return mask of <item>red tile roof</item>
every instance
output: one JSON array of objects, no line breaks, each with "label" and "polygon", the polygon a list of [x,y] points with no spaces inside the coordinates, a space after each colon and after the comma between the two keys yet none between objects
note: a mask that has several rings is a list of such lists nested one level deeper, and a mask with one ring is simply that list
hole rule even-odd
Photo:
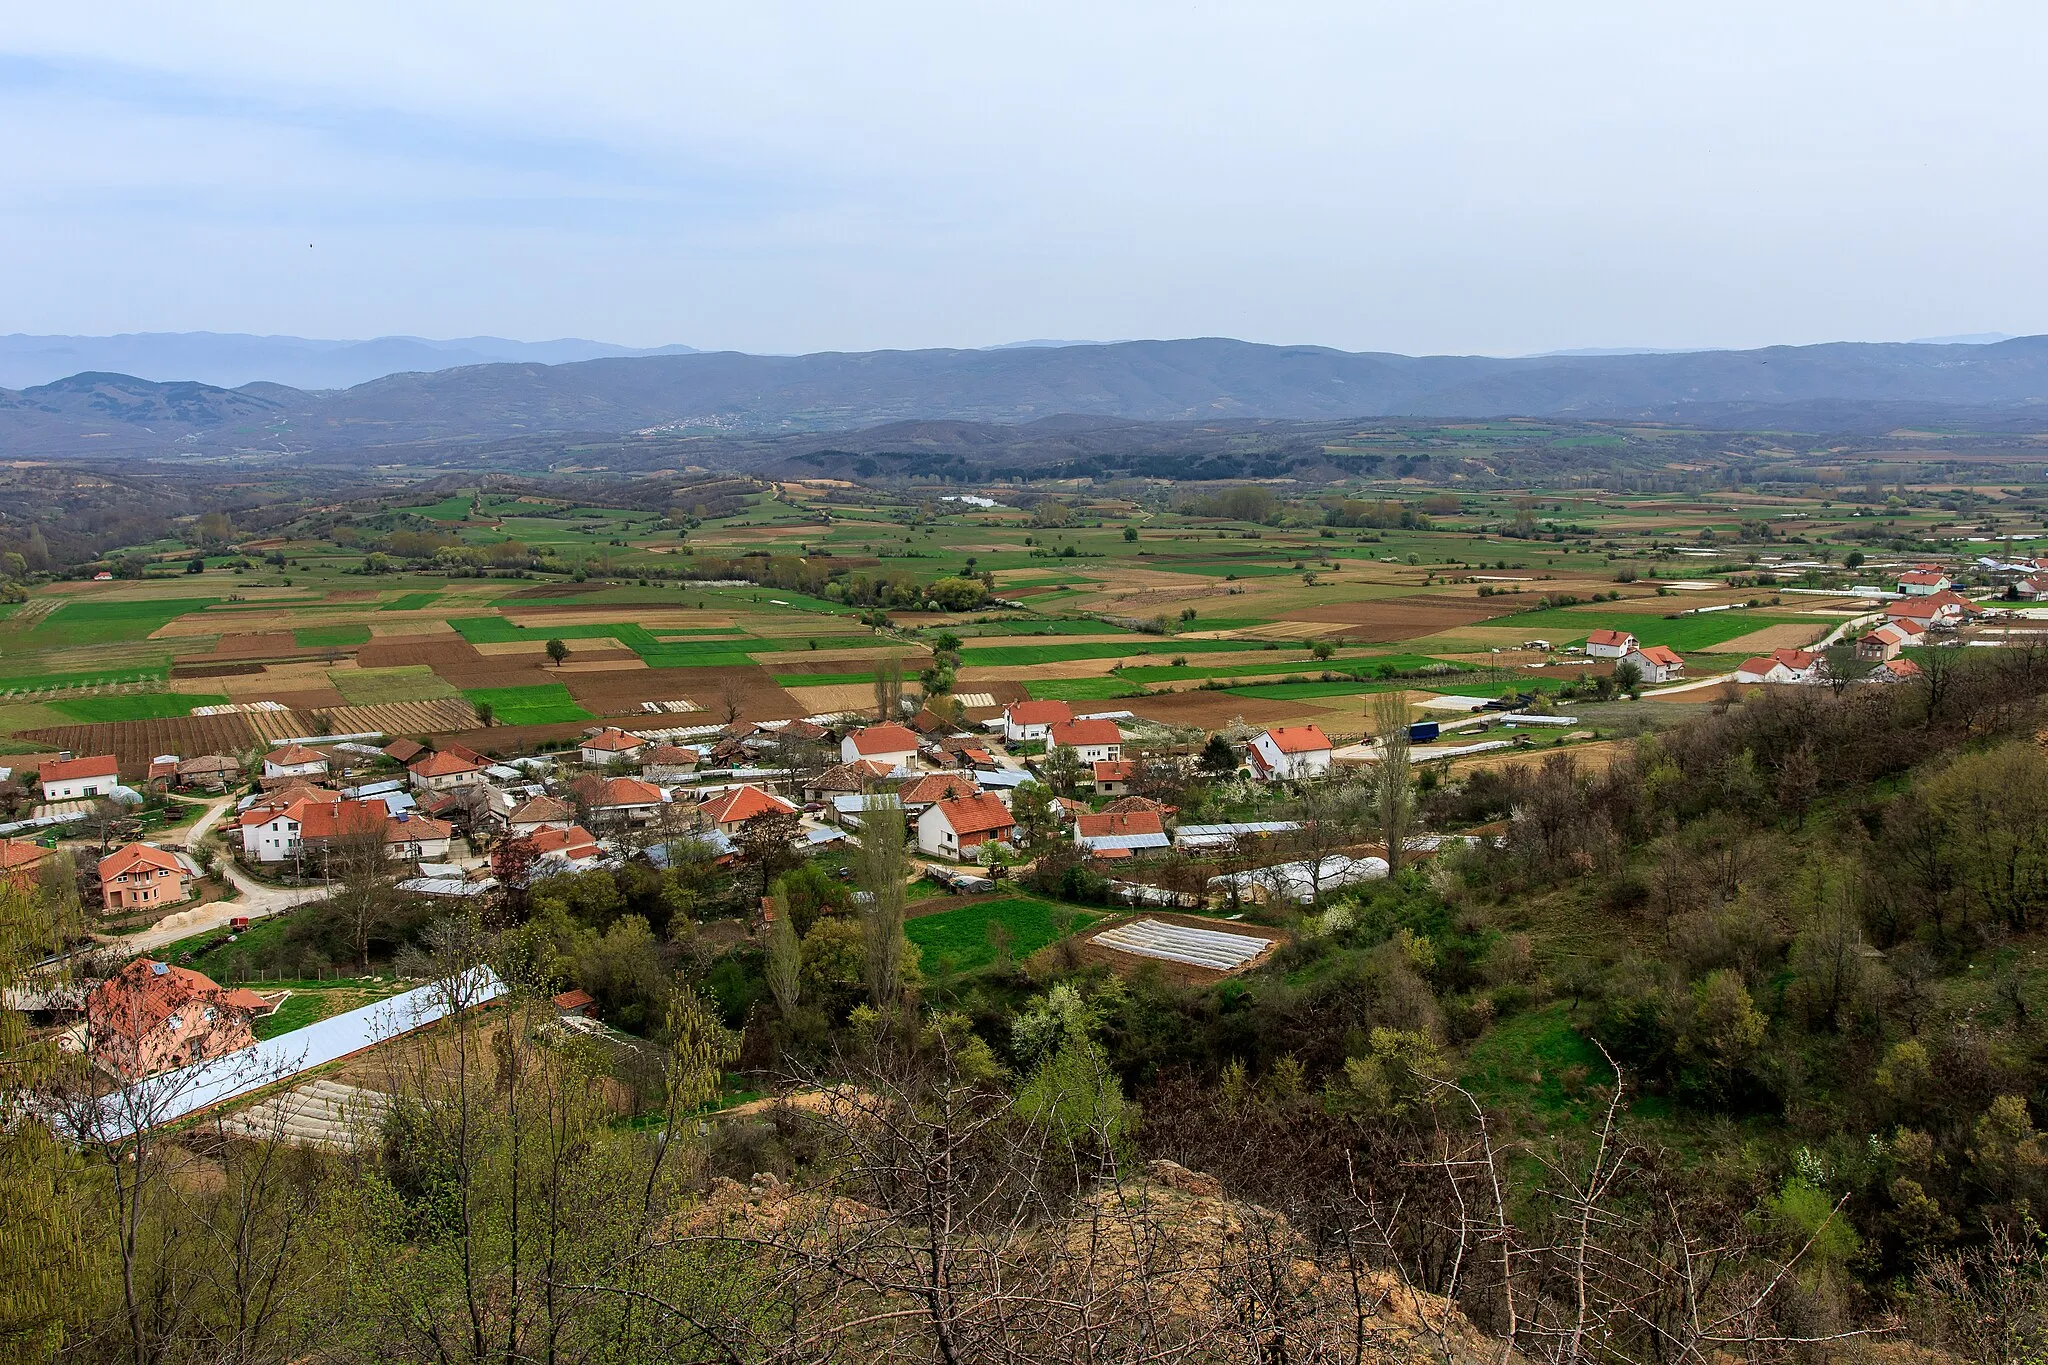
[{"label": "red tile roof", "polygon": [[765,813],[793,814],[797,809],[792,803],[752,785],[743,785],[707,802],[702,808],[711,822],[720,825],[738,823]]},{"label": "red tile roof", "polygon": [[112,755],[100,755],[45,762],[38,767],[38,779],[44,784],[96,777],[115,777],[118,771],[117,758]]},{"label": "red tile roof", "polygon": [[920,776],[905,783],[897,791],[902,805],[928,804],[942,800],[972,795],[981,790],[976,782],[958,773],[937,773]]},{"label": "red tile roof", "polygon": [[208,977],[196,971],[139,958],[99,984],[87,999],[87,1016],[93,1032],[132,1040],[159,1028],[184,1005],[198,998],[228,1004],[220,987]]},{"label": "red tile roof", "polygon": [[594,837],[580,825],[572,825],[566,828],[554,828],[538,831],[528,837],[537,854],[543,855],[556,854],[573,861],[602,855],[602,851]]},{"label": "red tile roof", "polygon": [[450,776],[477,771],[486,766],[482,761],[458,754],[452,749],[431,752],[415,761],[408,767],[411,773],[424,777]]},{"label": "red tile roof", "polygon": [[29,841],[0,837],[0,873],[32,867],[54,852]]},{"label": "red tile roof", "polygon": [[661,788],[636,778],[626,777],[601,778],[592,776],[583,778],[572,784],[572,790],[591,808],[611,808],[660,804],[662,800]]},{"label": "red tile roof", "polygon": [[173,853],[140,842],[129,844],[99,860],[97,868],[99,877],[103,882],[127,873],[137,868],[156,868],[183,874],[183,866]]},{"label": "red tile roof", "polygon": [[902,725],[882,724],[855,731],[851,736],[856,752],[864,755],[871,754],[915,752],[921,743],[915,733]]},{"label": "red tile roof", "polygon": [[615,727],[608,727],[596,735],[585,738],[579,747],[585,750],[593,750],[601,752],[626,752],[646,748],[646,741]]},{"label": "red tile roof", "polygon": [[382,751],[386,756],[400,763],[408,763],[425,751],[424,746],[410,739],[400,738],[393,741],[385,746]]},{"label": "red tile roof", "polygon": [[1919,570],[1900,574],[1898,581],[1902,584],[1908,584],[1916,586],[1926,586],[1945,585],[1949,580],[1947,575],[1937,570]]},{"label": "red tile roof", "polygon": [[1279,751],[1284,754],[1310,753],[1330,750],[1334,747],[1316,724],[1306,726],[1269,728],[1265,733]]},{"label": "red tile roof", "polygon": [[1591,632],[1587,640],[1588,646],[1595,646],[1625,648],[1634,642],[1635,637],[1629,632],[1607,629],[1598,629]]},{"label": "red tile roof", "polygon": [[1056,700],[1037,700],[1010,704],[1005,710],[1005,718],[1009,723],[1019,725],[1046,725],[1073,720],[1072,708],[1067,702]]},{"label": "red tile roof", "polygon": [[265,762],[275,766],[297,766],[311,764],[326,765],[329,757],[319,752],[301,745],[293,744],[271,752],[265,756]]},{"label": "red tile roof", "polygon": [[999,797],[992,793],[979,793],[971,796],[939,801],[934,807],[957,835],[998,831],[1014,827],[1014,819]]},{"label": "red tile roof", "polygon": [[596,1003],[594,997],[579,988],[562,993],[552,998],[551,1003],[559,1011],[581,1011]]},{"label": "red tile roof", "polygon": [[1052,724],[1049,734],[1049,742],[1055,746],[1077,747],[1084,746],[1117,745],[1121,743],[1122,736],[1115,722],[1107,719],[1080,719]]},{"label": "red tile roof", "polygon": [[1165,833],[1163,823],[1158,811],[1141,811],[1109,812],[1078,817],[1076,824],[1077,834],[1085,839]]},{"label": "red tile roof", "polygon": [[1661,645],[1641,646],[1636,652],[1651,663],[1662,666],[1682,665],[1682,659],[1669,647]]},{"label": "red tile roof", "polygon": [[517,824],[547,822],[567,822],[573,818],[573,810],[565,803],[551,796],[541,795],[529,799],[510,811],[506,818],[508,824]]},{"label": "red tile roof", "polygon": [[1129,782],[1136,770],[1136,762],[1129,760],[1117,760],[1113,761],[1096,761],[1093,765],[1093,778],[1096,783],[1115,782]]}]

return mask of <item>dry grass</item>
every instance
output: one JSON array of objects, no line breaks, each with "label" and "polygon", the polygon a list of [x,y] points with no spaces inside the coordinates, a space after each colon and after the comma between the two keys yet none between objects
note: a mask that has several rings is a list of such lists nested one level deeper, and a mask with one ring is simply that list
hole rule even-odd
[{"label": "dry grass", "polygon": [[874,692],[871,686],[860,684],[841,684],[809,687],[793,687],[784,690],[803,708],[803,714],[810,715],[849,711],[873,712]]},{"label": "dry grass", "polygon": [[1821,624],[1786,623],[1763,628],[1713,647],[1706,652],[1751,656],[1767,654],[1778,648],[1802,648],[1819,639],[1829,627]]}]

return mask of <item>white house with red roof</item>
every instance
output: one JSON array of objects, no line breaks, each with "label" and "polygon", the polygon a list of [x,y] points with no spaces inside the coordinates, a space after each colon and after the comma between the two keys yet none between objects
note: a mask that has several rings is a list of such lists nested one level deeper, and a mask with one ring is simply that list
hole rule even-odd
[{"label": "white house with red roof", "polygon": [[1623,662],[1635,665],[1645,683],[1659,684],[1681,679],[1684,674],[1684,663],[1680,656],[1666,645],[1638,646],[1624,657]]},{"label": "white house with red roof", "polygon": [[1092,768],[1094,790],[1099,795],[1121,795],[1128,791],[1129,784],[1136,774],[1136,762],[1131,760],[1096,761]]},{"label": "white house with red roof", "polygon": [[633,777],[602,777],[592,774],[577,778],[569,788],[591,820],[603,826],[623,824],[644,824],[654,819],[666,800],[662,788]]},{"label": "white house with red roof", "polygon": [[553,796],[542,794],[511,804],[499,817],[508,836],[515,838],[530,836],[543,830],[567,828],[575,824],[574,810],[569,804]]},{"label": "white house with red roof", "polygon": [[1924,629],[1938,626],[1953,627],[1981,611],[1972,603],[1953,591],[1943,590],[1928,595],[1912,597],[1889,603],[1886,608],[1887,618],[1897,621],[1912,621]]},{"label": "white house with red roof", "polygon": [[1909,681],[1920,676],[1922,671],[1919,665],[1912,659],[1901,657],[1886,661],[1867,675],[1867,681],[1882,683],[1895,683]]},{"label": "white house with red roof", "polygon": [[1949,575],[1937,568],[1924,567],[1900,574],[1897,583],[1897,591],[1908,596],[1930,596],[1953,588],[1953,581]]},{"label": "white house with red roof", "polygon": [[174,853],[136,841],[99,860],[97,868],[104,907],[109,910],[126,910],[169,905],[186,899],[185,867]]},{"label": "white house with red roof", "polygon": [[1100,718],[1084,718],[1050,724],[1046,741],[1048,755],[1060,748],[1072,748],[1081,764],[1090,765],[1099,762],[1112,762],[1121,759],[1121,732],[1113,720]]},{"label": "white house with red roof", "polygon": [[1008,841],[1014,832],[1014,821],[1008,809],[995,794],[983,792],[974,795],[938,801],[927,808],[916,820],[917,848],[931,856],[960,860],[976,857],[988,841]]},{"label": "white house with red roof", "polygon": [[565,827],[549,827],[536,832],[528,837],[537,855],[536,875],[545,875],[560,871],[584,871],[603,862],[606,855],[593,836],[580,825],[571,824]]},{"label": "white house with red roof", "polygon": [[580,761],[589,766],[607,766],[617,761],[632,762],[638,759],[647,746],[647,742],[639,737],[616,727],[606,727],[595,735],[587,736],[579,747]]},{"label": "white house with red roof", "polygon": [[1316,724],[1304,726],[1270,728],[1253,738],[1247,748],[1247,754],[1255,774],[1265,780],[1291,780],[1325,775],[1330,770],[1334,747]]},{"label": "white house with red roof", "polygon": [[922,774],[902,784],[897,793],[898,802],[908,815],[913,817],[927,807],[939,801],[975,795],[982,790],[979,783],[971,776],[957,771]]},{"label": "white house with red roof", "polygon": [[1758,656],[1746,660],[1735,670],[1735,680],[1740,683],[1811,684],[1820,682],[1821,656],[1813,652],[1792,648],[1781,648],[1766,656]]},{"label": "white house with red roof", "polygon": [[1598,629],[1589,634],[1584,650],[1588,657],[1621,659],[1637,648],[1638,642],[1633,633],[1609,629]]},{"label": "white house with red roof", "polygon": [[915,732],[903,725],[885,723],[855,730],[846,735],[841,741],[842,763],[852,763],[864,760],[890,763],[892,769],[908,767],[920,748],[920,741]]},{"label": "white house with red roof", "polygon": [[329,769],[328,757],[316,750],[297,744],[289,744],[270,751],[264,758],[262,775],[265,780],[274,780],[282,778],[317,778],[327,776]]},{"label": "white house with red roof", "polygon": [[486,780],[485,769],[487,765],[478,757],[450,748],[427,753],[414,760],[408,767],[411,785],[416,790],[436,792],[454,791],[483,784]]},{"label": "white house with red roof", "polygon": [[1079,815],[1074,822],[1074,841],[1077,848],[1097,856],[1128,857],[1139,851],[1168,848],[1171,841],[1165,830],[1160,811],[1147,809]]},{"label": "white house with red roof", "polygon": [[797,815],[797,807],[786,799],[747,783],[734,788],[704,803],[699,809],[699,820],[729,835],[734,833],[748,820],[764,814]]},{"label": "white house with red roof", "polygon": [[1071,707],[1067,702],[1056,700],[1037,700],[1010,704],[1004,710],[1004,731],[1006,742],[1021,743],[1044,740],[1054,724],[1073,721],[1074,717]]},{"label": "white house with red roof", "polygon": [[118,762],[113,754],[47,761],[38,766],[38,777],[44,802],[54,802],[88,799],[110,795],[118,784]]}]

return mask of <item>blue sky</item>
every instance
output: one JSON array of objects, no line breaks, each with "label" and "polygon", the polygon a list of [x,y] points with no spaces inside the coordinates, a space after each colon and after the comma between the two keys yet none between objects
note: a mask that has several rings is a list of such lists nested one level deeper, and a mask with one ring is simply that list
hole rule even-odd
[{"label": "blue sky", "polygon": [[2048,276],[2037,243],[2047,199],[2048,105],[2036,93],[2048,8],[2037,5],[1457,3],[1072,4],[604,4],[100,5],[17,6],[0,32],[0,251],[0,332],[245,331],[327,336],[498,334],[780,351],[989,344],[1023,338],[1224,335],[1365,349],[1510,353],[1599,345],[1734,345],[2048,329]]}]

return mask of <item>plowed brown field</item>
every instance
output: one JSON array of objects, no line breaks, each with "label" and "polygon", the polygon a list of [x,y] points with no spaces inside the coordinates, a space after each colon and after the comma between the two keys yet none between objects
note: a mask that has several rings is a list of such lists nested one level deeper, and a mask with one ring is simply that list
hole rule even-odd
[{"label": "plowed brown field", "polygon": [[113,753],[117,757],[124,779],[141,779],[153,757],[170,753],[189,758],[218,753],[232,755],[245,751],[258,742],[246,715],[142,720],[65,726],[26,732],[23,738],[82,755]]},{"label": "plowed brown field", "polygon": [[1415,597],[1321,605],[1285,612],[1282,619],[1330,624],[1332,637],[1367,642],[1391,642],[1436,633],[1451,626],[1491,619],[1518,609],[1509,603],[1492,604],[1500,599],[1457,598],[1446,596]]}]

